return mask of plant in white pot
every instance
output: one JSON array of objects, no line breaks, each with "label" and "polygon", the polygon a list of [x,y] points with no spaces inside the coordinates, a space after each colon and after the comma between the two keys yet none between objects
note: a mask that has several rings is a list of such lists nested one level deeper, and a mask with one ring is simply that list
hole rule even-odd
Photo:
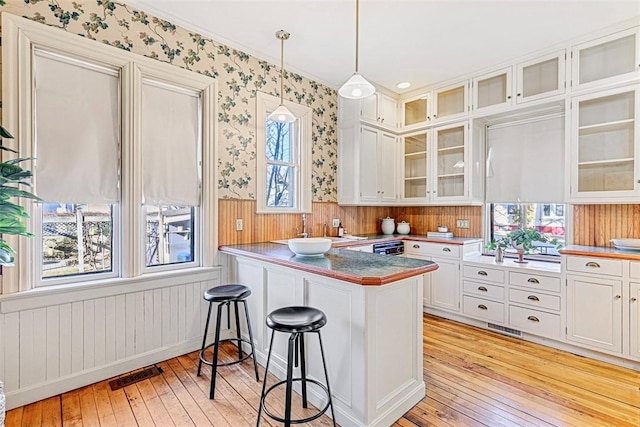
[{"label": "plant in white pot", "polygon": [[519,228],[508,233],[505,237],[495,240],[490,241],[485,247],[490,250],[494,250],[498,249],[503,250],[511,248],[516,249],[518,256],[517,263],[527,263],[524,260],[524,255],[533,252],[536,248],[533,243],[547,243],[557,248],[562,246],[556,238],[549,238],[534,228]]}]

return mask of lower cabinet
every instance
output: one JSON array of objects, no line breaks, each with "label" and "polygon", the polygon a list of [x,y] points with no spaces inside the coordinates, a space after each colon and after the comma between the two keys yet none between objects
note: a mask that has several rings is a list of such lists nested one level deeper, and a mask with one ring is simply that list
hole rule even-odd
[{"label": "lower cabinet", "polygon": [[630,356],[640,359],[640,283],[636,283],[632,282],[630,285],[629,312],[629,318],[630,326],[629,330],[630,334],[630,344],[629,348]]},{"label": "lower cabinet", "polygon": [[459,262],[440,258],[431,258],[431,260],[437,263],[439,268],[430,274],[431,278],[430,291],[430,305],[436,307],[458,312],[460,309],[460,290],[459,267]]}]

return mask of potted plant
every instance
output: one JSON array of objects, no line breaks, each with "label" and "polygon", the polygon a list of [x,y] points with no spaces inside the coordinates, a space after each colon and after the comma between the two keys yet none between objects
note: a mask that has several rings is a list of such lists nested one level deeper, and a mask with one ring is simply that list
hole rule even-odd
[{"label": "potted plant", "polygon": [[[31,186],[29,181],[32,176],[31,172],[20,167],[19,163],[30,159],[28,158],[19,158],[0,162],[0,235],[17,235],[30,237],[34,236],[26,230],[25,218],[30,218],[25,209],[20,205],[11,200],[13,197],[22,197],[37,200],[42,200],[30,192],[20,188],[23,186]],[[9,266],[13,265],[15,251],[7,243],[3,238],[0,238],[0,265],[5,266]],[[4,128],[0,124],[0,150],[16,153],[18,152],[1,144],[3,139],[13,139],[13,136]]]},{"label": "potted plant", "polygon": [[518,263],[527,263],[524,260],[524,254],[530,254],[535,248],[533,245],[534,242],[548,243],[558,248],[562,246],[555,237],[551,239],[544,235],[534,228],[519,228],[508,233],[505,237],[488,242],[485,247],[490,250],[496,250],[501,251],[510,248],[512,248],[516,250],[518,254]]}]

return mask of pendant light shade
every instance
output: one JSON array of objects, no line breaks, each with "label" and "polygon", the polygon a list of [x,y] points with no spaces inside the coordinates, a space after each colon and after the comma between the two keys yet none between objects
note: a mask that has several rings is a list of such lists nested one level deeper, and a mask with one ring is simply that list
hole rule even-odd
[{"label": "pendant light shade", "polygon": [[290,33],[283,30],[278,30],[275,35],[281,42],[281,57],[280,80],[281,85],[280,96],[280,104],[268,117],[269,120],[281,123],[288,123],[295,122],[296,118],[284,104],[283,98],[284,92],[284,85],[283,81],[284,77],[284,41],[290,38]]},{"label": "pendant light shade", "polygon": [[360,74],[358,72],[359,59],[358,55],[359,51],[359,0],[356,0],[356,33],[355,66],[355,72],[340,88],[338,92],[340,96],[350,99],[363,99],[375,93],[375,87]]}]

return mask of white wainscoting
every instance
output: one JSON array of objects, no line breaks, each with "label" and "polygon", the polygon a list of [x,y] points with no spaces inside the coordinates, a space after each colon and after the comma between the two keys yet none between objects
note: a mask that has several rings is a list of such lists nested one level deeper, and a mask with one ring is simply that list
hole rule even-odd
[{"label": "white wainscoting", "polygon": [[0,297],[0,379],[4,380],[8,409],[20,406],[195,350],[200,347],[208,306],[202,297],[204,290],[220,284],[221,268],[203,268],[170,275],[154,275],[91,286],[81,286],[41,289]]}]

